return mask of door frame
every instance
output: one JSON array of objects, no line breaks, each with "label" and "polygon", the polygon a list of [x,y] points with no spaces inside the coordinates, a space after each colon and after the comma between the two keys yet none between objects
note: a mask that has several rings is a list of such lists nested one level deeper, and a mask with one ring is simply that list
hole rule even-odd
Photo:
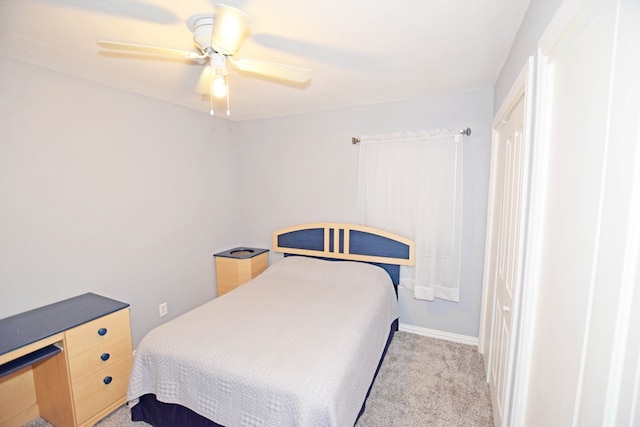
[{"label": "door frame", "polygon": [[493,356],[491,351],[493,330],[493,310],[495,302],[495,272],[492,265],[497,245],[495,233],[495,221],[499,212],[495,211],[497,176],[497,152],[498,134],[497,129],[503,120],[506,119],[517,102],[524,96],[523,141],[523,184],[521,196],[521,211],[520,238],[518,250],[518,269],[514,285],[511,330],[506,361],[504,402],[502,402],[503,412],[503,424],[509,425],[511,405],[518,389],[513,387],[518,370],[518,360],[525,350],[519,341],[521,311],[530,305],[523,305],[524,296],[529,294],[523,281],[530,226],[529,200],[531,195],[529,185],[531,177],[533,126],[534,90],[534,57],[530,55],[524,66],[495,116],[492,122],[492,136],[486,238],[480,323],[478,344],[479,352],[484,356],[486,372],[486,381],[490,382],[490,368]]}]

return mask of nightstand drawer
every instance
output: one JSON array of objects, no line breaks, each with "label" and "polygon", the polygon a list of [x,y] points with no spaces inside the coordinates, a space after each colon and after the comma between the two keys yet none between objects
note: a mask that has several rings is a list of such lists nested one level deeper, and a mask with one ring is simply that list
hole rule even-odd
[{"label": "nightstand drawer", "polygon": [[94,347],[101,345],[118,336],[124,334],[130,334],[129,309],[124,309],[79,326],[70,330],[65,333],[66,349],[70,358],[78,355]]},{"label": "nightstand drawer", "polygon": [[72,385],[74,403],[76,411],[77,423],[81,424],[86,420],[116,401],[126,396],[132,361],[132,355],[116,362],[111,366],[99,370],[82,380]]},{"label": "nightstand drawer", "polygon": [[85,377],[96,372],[98,370],[112,365],[122,359],[132,356],[132,347],[130,333],[126,333],[113,338],[105,343],[90,349],[74,357],[70,358],[69,363],[70,377],[73,384]]}]

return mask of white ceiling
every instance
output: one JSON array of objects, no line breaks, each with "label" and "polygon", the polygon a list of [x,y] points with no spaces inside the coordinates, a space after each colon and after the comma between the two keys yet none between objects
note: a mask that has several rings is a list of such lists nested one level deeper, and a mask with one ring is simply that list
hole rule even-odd
[{"label": "white ceiling", "polygon": [[[230,75],[231,120],[243,120],[429,96],[441,93],[491,87],[495,84],[530,0],[333,0],[311,1],[289,0],[227,0],[222,2],[241,9],[250,16],[251,34],[234,57],[262,59],[312,69],[312,80],[304,85],[285,84],[232,71]],[[0,0],[0,55],[207,113],[210,99],[194,91],[203,65],[180,59],[105,51],[96,44],[97,39],[163,46],[196,51],[185,20],[197,13],[213,13],[214,0]],[[225,105],[216,104],[216,114],[224,115]]]}]

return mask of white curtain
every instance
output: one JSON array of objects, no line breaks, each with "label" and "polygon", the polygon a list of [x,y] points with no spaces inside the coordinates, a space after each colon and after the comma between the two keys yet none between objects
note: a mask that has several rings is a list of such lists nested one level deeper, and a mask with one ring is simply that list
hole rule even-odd
[{"label": "white curtain", "polygon": [[414,298],[426,300],[438,298],[459,302],[462,212],[462,139],[461,134],[446,130],[424,131],[360,137],[358,208],[360,223],[384,229],[412,239],[416,242],[416,267],[401,267],[400,287],[413,290]]}]

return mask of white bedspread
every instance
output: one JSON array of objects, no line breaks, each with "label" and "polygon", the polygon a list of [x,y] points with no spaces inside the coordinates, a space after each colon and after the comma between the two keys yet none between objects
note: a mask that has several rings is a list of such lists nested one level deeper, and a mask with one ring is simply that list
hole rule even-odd
[{"label": "white bedspread", "polygon": [[288,257],[275,263],[254,280],[149,332],[137,348],[127,397],[134,405],[140,396],[153,392],[161,402],[180,404],[223,426],[353,426],[385,346],[391,324],[399,315],[398,305],[389,276],[383,269],[363,263],[325,261],[302,257]]}]

